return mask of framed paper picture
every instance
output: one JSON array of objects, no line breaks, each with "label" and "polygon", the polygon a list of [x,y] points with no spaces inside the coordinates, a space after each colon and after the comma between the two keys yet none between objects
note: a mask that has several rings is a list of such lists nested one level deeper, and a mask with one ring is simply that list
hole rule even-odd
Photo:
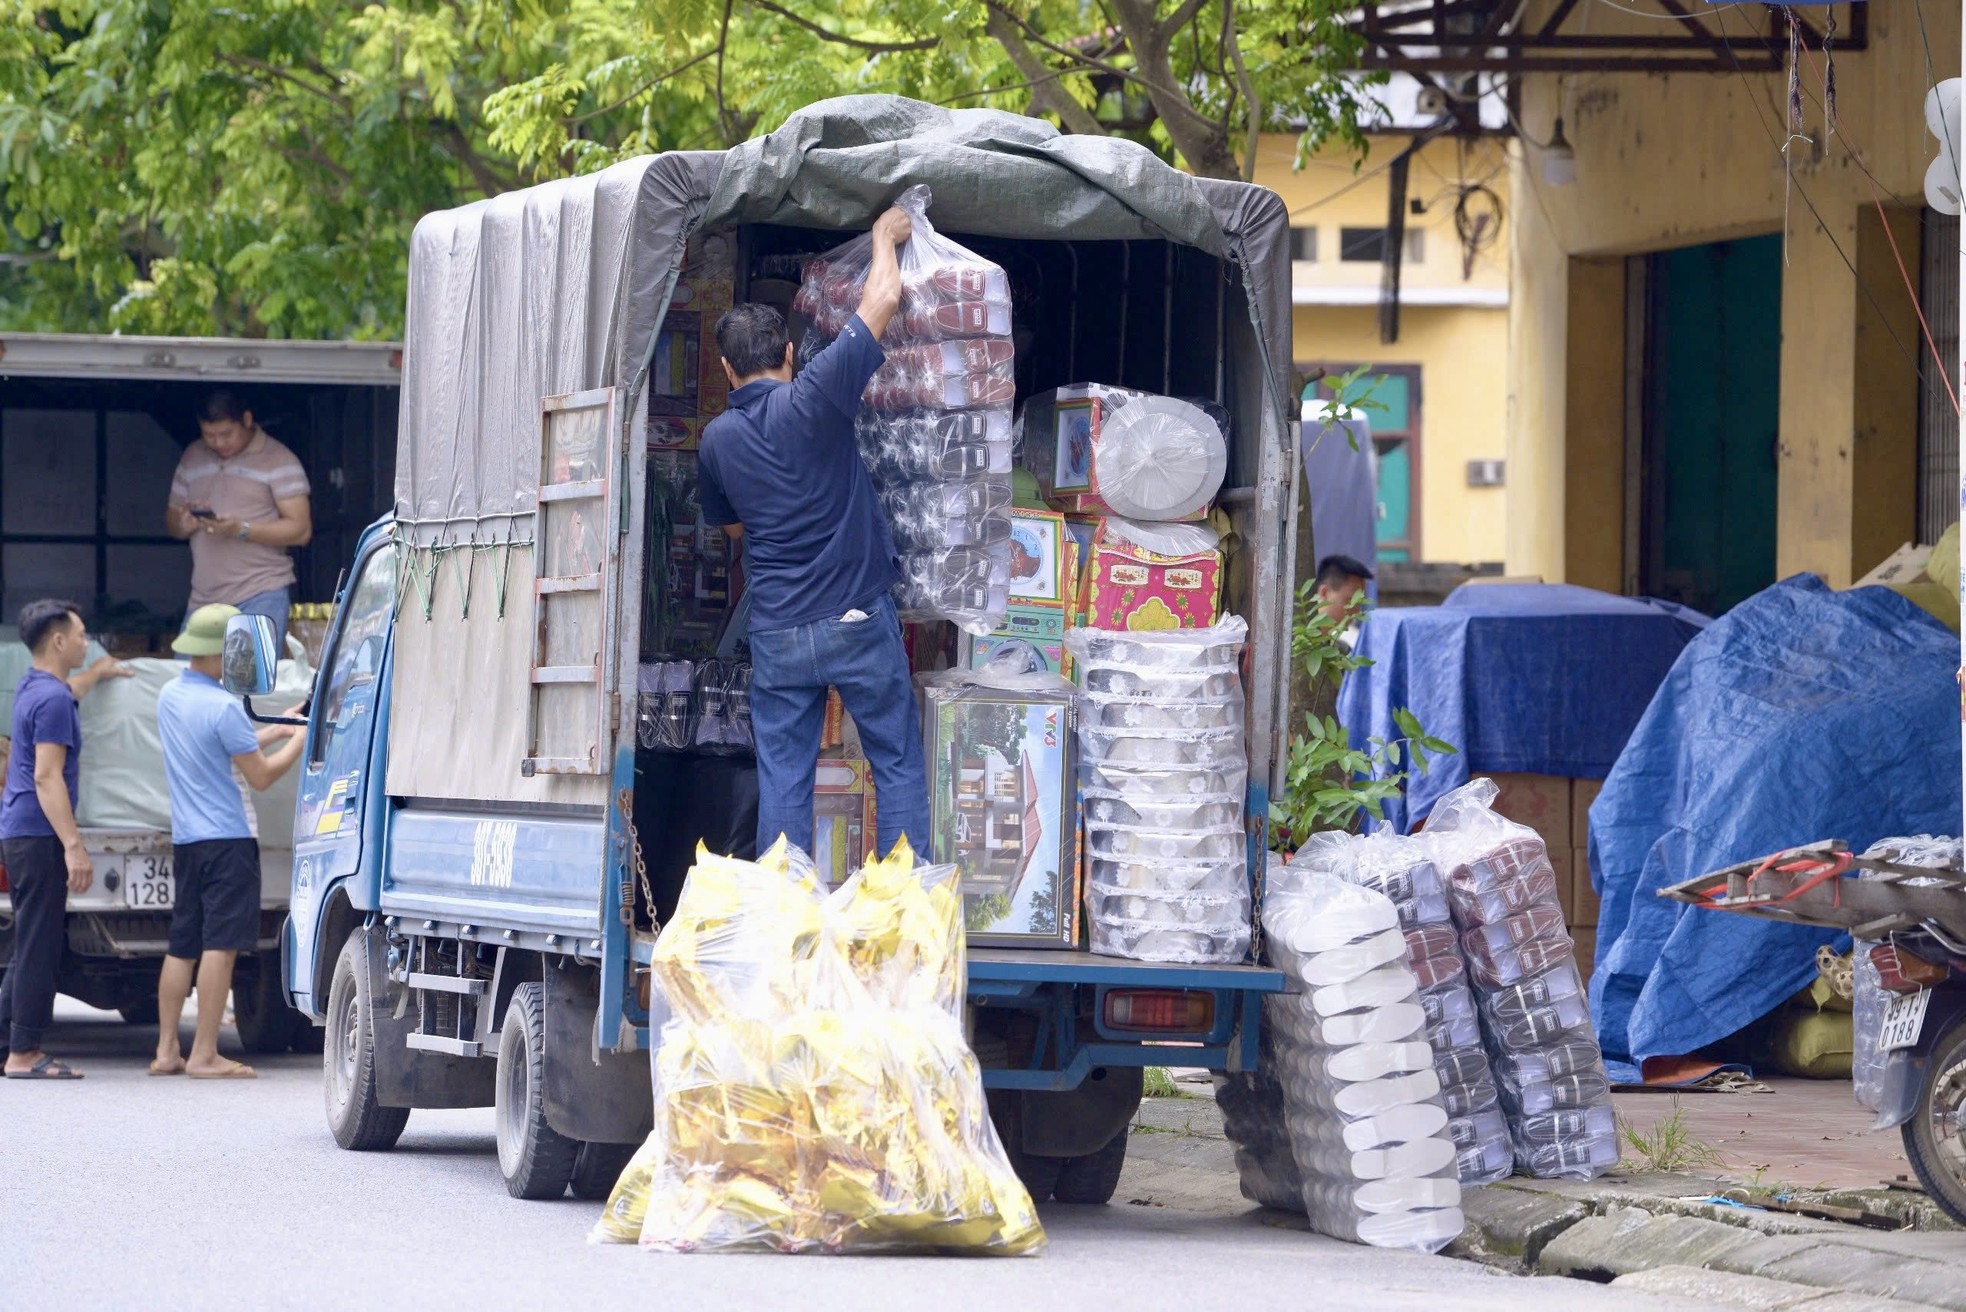
[{"label": "framed paper picture", "polygon": [[1063,602],[1063,517],[1054,512],[1011,510],[1010,596],[1015,600],[1059,603]]},{"label": "framed paper picture", "polygon": [[1090,490],[1096,400],[1089,397],[1082,399],[1058,400],[1054,409],[1055,454],[1053,492],[1060,493]]},{"label": "framed paper picture", "polygon": [[1078,811],[1070,693],[1021,695],[962,685],[929,686],[925,730],[931,775],[931,831],[934,860],[961,866],[967,940],[976,945],[1072,948],[1077,938],[1076,889]]}]

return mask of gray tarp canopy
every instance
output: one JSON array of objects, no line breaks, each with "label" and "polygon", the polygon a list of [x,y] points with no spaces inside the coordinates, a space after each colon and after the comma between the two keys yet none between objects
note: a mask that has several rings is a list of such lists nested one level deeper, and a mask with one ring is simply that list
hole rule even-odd
[{"label": "gray tarp canopy", "polygon": [[855,96],[810,105],[773,133],[725,152],[677,152],[627,161],[598,174],[558,181],[425,217],[412,237],[396,512],[408,538],[420,545],[529,540],[537,477],[540,397],[635,382],[647,361],[687,234],[699,225],[771,223],[824,228],[862,229],[908,184],[929,184],[936,227],[953,234],[1081,240],[1165,238],[1234,260],[1241,270],[1281,416],[1295,414],[1289,379],[1290,296],[1286,209],[1267,189],[1193,178],[1128,140],[1062,134],[1042,120],[991,110],[949,110],[895,97]]},{"label": "gray tarp canopy", "polygon": [[1168,239],[1230,260],[1240,269],[1270,405],[1263,425],[1280,445],[1296,406],[1291,380],[1288,212],[1274,192],[1245,184],[1193,178],[1127,140],[1062,134],[1042,120],[991,110],[949,110],[895,97],[859,96],[824,101],[801,111],[775,132],[725,152],[671,152],[426,216],[412,235],[395,504],[407,609],[416,597],[426,621],[398,627],[390,738],[427,749],[391,751],[388,786],[391,795],[485,801],[602,803],[605,778],[519,775],[528,718],[530,623],[503,623],[508,609],[531,615],[533,522],[540,457],[541,397],[641,382],[690,232],[699,227],[757,223],[861,230],[908,185],[928,183],[934,224],[947,233],[1058,240]]}]

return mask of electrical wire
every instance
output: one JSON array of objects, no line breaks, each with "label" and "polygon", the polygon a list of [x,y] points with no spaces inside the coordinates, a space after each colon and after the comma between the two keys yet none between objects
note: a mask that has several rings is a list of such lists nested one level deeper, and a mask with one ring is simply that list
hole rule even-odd
[{"label": "electrical wire", "polygon": [[[1809,212],[1816,220],[1823,234],[1851,274],[1859,290],[1877,313],[1885,330],[1907,365],[1918,373],[1917,354],[1906,347],[1878,299],[1836,237],[1835,233],[1801,183],[1791,181],[1794,193],[1800,196]],[[1729,45],[1729,56],[1755,110],[1757,118],[1778,154],[1785,149],[1770,124],[1754,85]]]},{"label": "electrical wire", "polygon": [[1686,22],[1686,16],[1642,10],[1611,0],[1596,0],[1601,4],[1608,8],[1633,16],[1653,21],[1682,23]]},{"label": "electrical wire", "polygon": [[[1912,281],[1897,242],[1890,219],[1883,206],[1879,183],[1870,169],[1862,160],[1859,149],[1852,143],[1846,121],[1839,133],[1845,152],[1866,178],[1872,198],[1900,275],[1917,318],[1925,342],[1938,368],[1939,376],[1956,414],[1960,413],[1961,403],[1947,363],[1940,351],[1925,315],[1917,287]],[[1827,75],[1816,63],[1812,54],[1803,47],[1812,72],[1827,86]],[[1825,113],[1829,113],[1827,92],[1822,102]]]}]

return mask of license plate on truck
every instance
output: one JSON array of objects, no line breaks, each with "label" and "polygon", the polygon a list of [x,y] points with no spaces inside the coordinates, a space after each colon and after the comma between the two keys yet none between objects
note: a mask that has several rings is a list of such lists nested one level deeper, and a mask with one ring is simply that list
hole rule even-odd
[{"label": "license plate on truck", "polygon": [[1931,989],[1921,989],[1913,994],[1893,996],[1887,1006],[1882,1025],[1880,1050],[1888,1052],[1911,1047],[1918,1041],[1929,1004]]},{"label": "license plate on truck", "polygon": [[175,906],[175,879],[170,856],[144,855],[124,858],[125,905],[132,910],[168,910]]}]

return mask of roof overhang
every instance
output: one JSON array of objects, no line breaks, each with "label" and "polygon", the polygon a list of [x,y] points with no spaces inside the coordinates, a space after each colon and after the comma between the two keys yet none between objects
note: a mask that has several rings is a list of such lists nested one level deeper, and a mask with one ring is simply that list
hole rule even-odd
[{"label": "roof overhang", "polygon": [[400,386],[403,348],[397,343],[16,333],[0,335],[0,376],[252,383],[304,383]]}]

